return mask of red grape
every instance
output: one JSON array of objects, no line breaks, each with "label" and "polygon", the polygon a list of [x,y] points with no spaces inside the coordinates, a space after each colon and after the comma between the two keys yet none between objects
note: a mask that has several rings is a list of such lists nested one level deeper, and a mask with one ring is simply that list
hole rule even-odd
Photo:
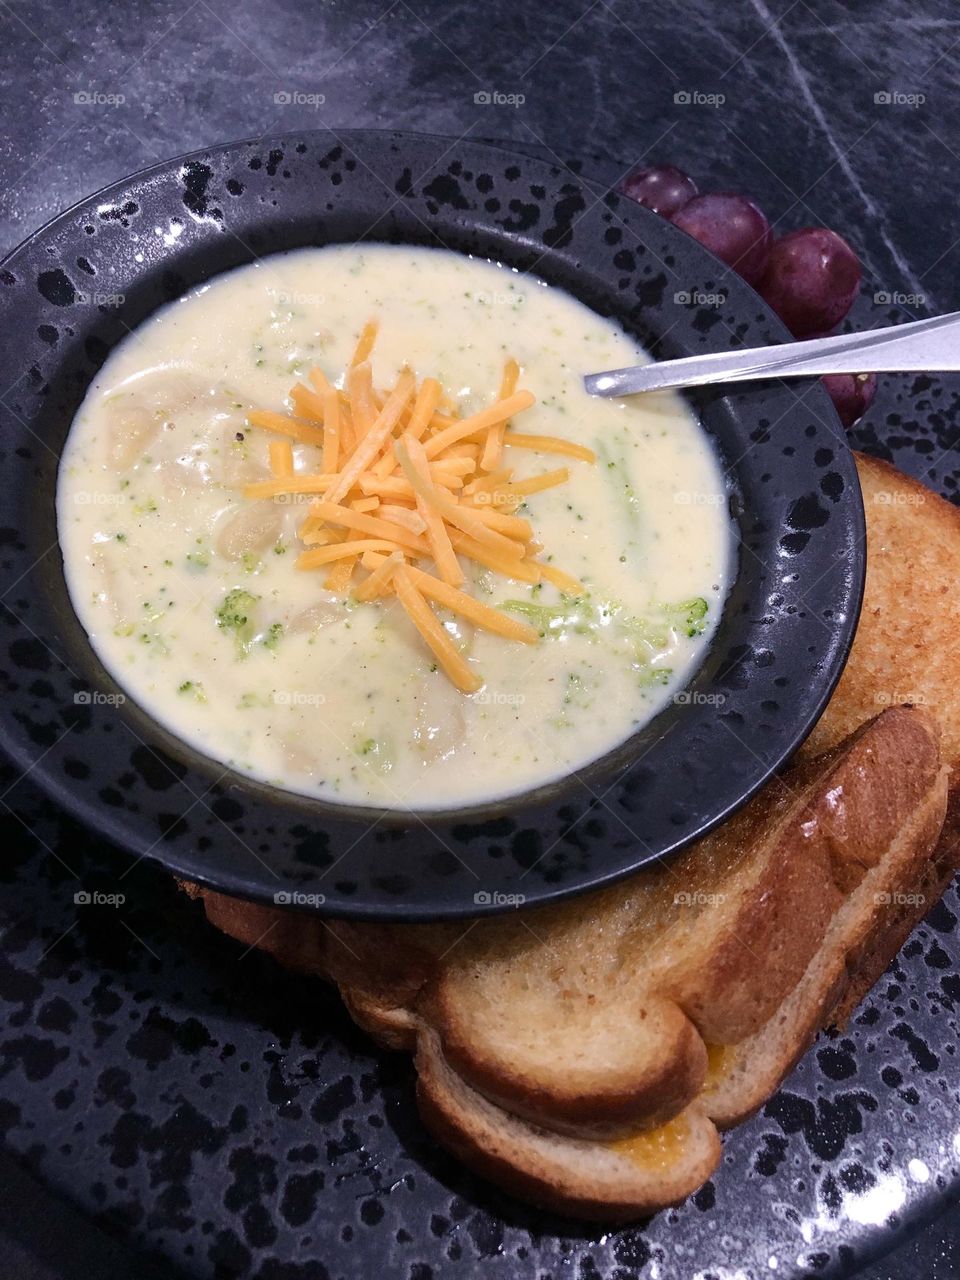
[{"label": "red grape", "polygon": [[875,372],[867,374],[837,374],[824,376],[822,380],[844,427],[850,427],[863,415],[873,402],[876,393],[877,379]]},{"label": "red grape", "polygon": [[756,283],[764,273],[769,255],[772,235],[768,221],[759,208],[747,197],[733,193],[720,192],[700,195],[689,201],[672,219],[674,224],[691,235],[726,263],[737,270],[748,283]]},{"label": "red grape", "polygon": [[635,169],[622,183],[620,188],[621,192],[643,206],[669,219],[696,195],[698,190],[694,180],[674,165]]},{"label": "red grape", "polygon": [[861,273],[859,260],[850,245],[836,233],[826,228],[805,228],[788,233],[773,244],[765,276],[760,285],[760,293],[796,337],[804,337],[832,330],[848,312],[858,292]]}]

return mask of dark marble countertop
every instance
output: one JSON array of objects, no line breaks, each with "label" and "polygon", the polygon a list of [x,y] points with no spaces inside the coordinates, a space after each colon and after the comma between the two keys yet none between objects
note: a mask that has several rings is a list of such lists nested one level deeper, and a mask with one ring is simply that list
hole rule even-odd
[{"label": "dark marble countertop", "polygon": [[[779,230],[815,223],[834,226],[853,242],[865,264],[866,292],[884,310],[894,301],[911,313],[953,309],[960,252],[960,219],[947,178],[960,158],[960,13],[946,0],[893,0],[846,5],[837,0],[695,0],[670,6],[641,0],[518,0],[479,5],[458,0],[231,0],[58,0],[0,2],[0,67],[5,125],[0,152],[0,250],[7,251],[66,206],[115,179],[175,154],[221,141],[310,128],[396,128],[500,140],[553,156],[563,163],[581,160],[611,181],[640,161],[672,161],[693,173],[705,188],[743,190],[757,199]],[[83,1223],[20,1173],[9,1173],[0,1214],[0,1261],[5,1277],[119,1277],[140,1266],[95,1234],[82,1240]],[[959,1231],[945,1219],[867,1273],[880,1280],[923,1274],[934,1280],[958,1275]]]}]

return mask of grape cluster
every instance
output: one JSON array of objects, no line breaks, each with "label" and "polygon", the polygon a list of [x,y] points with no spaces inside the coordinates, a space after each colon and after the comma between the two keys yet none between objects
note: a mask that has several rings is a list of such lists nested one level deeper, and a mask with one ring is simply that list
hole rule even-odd
[{"label": "grape cluster", "polygon": [[[636,169],[622,182],[622,193],[667,219],[699,241],[755,288],[798,339],[828,334],[847,315],[859,290],[861,271],[857,255],[845,239],[831,229],[810,227],[796,230],[775,239],[768,220],[756,204],[744,195],[731,192],[699,193],[695,180],[673,165]],[[876,375],[831,375],[822,380],[844,425],[852,426],[872,403],[876,388]]]}]

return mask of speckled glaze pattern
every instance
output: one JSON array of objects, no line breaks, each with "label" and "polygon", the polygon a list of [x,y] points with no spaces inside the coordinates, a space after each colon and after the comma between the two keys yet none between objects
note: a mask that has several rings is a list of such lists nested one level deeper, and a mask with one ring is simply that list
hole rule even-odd
[{"label": "speckled glaze pattern", "polygon": [[5,599],[3,746],[56,800],[117,844],[227,892],[266,899],[295,888],[320,912],[391,918],[468,914],[499,909],[519,894],[531,903],[614,878],[699,836],[755,791],[801,740],[825,704],[848,650],[859,608],[864,562],[863,512],[853,462],[823,389],[763,383],[725,395],[706,389],[693,402],[727,465],[741,542],[738,573],[712,646],[688,691],[625,745],[565,784],[446,820],[397,820],[308,801],[241,779],[185,747],[126,701],[90,650],[66,596],[52,513],[57,454],[84,389],[113,346],[158,306],[212,275],[273,251],[331,241],[378,239],[433,243],[502,260],[565,287],[597,311],[614,316],[660,357],[782,340],[786,332],[741,281],[672,225],[555,165],[471,143],[355,131],[335,138],[322,132],[220,148],[151,169],[77,206],[15,251],[0,274],[2,366],[23,372],[0,409],[6,449],[0,476],[0,598]]}]

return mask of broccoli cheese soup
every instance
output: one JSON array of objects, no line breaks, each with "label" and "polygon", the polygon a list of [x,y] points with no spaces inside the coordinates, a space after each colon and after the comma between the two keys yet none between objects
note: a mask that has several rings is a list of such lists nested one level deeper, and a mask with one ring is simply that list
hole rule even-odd
[{"label": "broccoli cheese soup", "polygon": [[710,642],[728,586],[732,537],[722,473],[707,438],[681,398],[669,393],[617,402],[586,396],[581,372],[642,362],[645,355],[617,326],[535,278],[447,251],[367,245],[304,250],[272,257],[224,275],[155,314],[117,348],[96,378],[73,422],[59,469],[58,520],[66,576],[74,607],[100,659],[132,699],[176,735],[227,768],[324,800],[395,809],[440,810],[514,795],[580,769],[622,742],[682,690]]}]

